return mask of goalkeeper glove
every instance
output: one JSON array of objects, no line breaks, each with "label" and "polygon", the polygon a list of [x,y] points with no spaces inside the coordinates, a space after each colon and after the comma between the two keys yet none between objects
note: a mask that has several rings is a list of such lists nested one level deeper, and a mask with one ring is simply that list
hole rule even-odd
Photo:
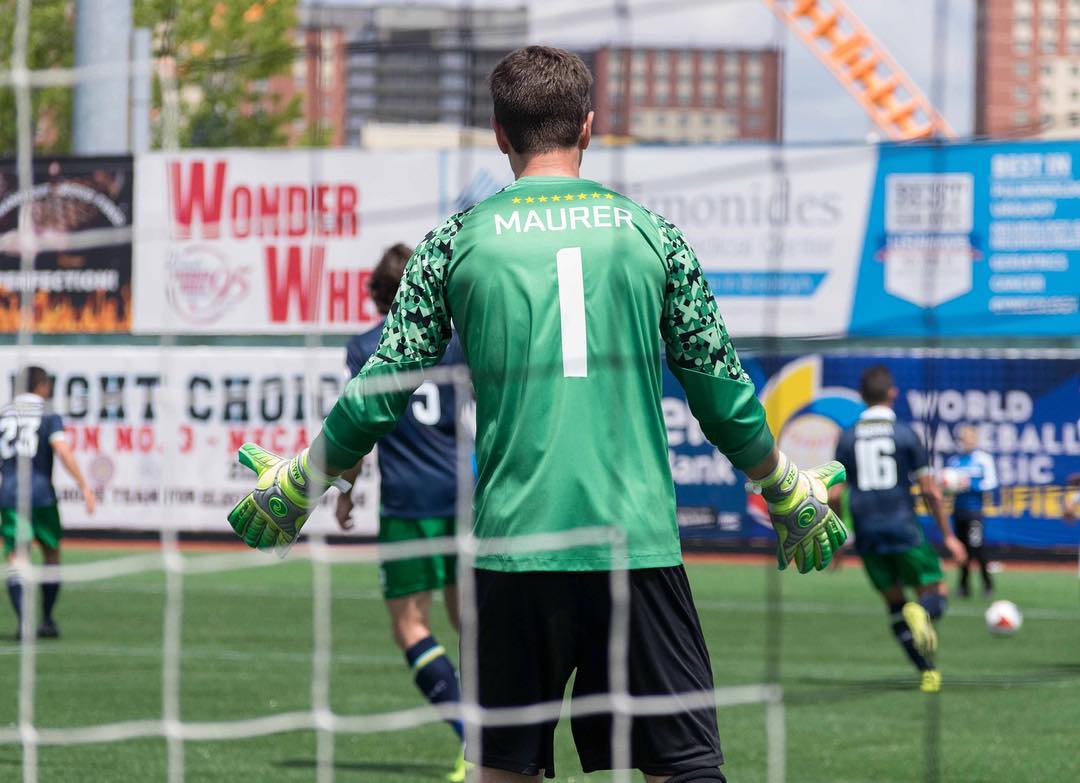
[{"label": "goalkeeper glove", "polygon": [[235,532],[252,548],[273,549],[283,558],[296,539],[300,530],[320,498],[331,485],[347,491],[349,486],[345,481],[321,473],[310,464],[307,449],[289,461],[252,443],[245,443],[240,449],[238,455],[240,463],[252,469],[258,477],[255,489],[238,503],[229,514],[228,519]]},{"label": "goalkeeper glove", "polygon": [[781,451],[777,466],[769,476],[754,484],[766,502],[772,523],[778,537],[777,560],[782,571],[793,558],[801,574],[814,569],[821,570],[828,566],[834,553],[840,549],[847,537],[846,529],[828,505],[828,488],[846,479],[845,469],[839,462],[833,461],[807,471],[802,471]]}]

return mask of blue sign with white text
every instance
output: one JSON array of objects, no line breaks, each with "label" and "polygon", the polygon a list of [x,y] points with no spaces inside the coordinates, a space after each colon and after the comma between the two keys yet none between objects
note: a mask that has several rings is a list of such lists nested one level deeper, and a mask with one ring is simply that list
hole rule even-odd
[{"label": "blue sign with white text", "polygon": [[[855,421],[864,407],[857,393],[860,375],[868,366],[881,363],[891,368],[899,391],[896,410],[899,419],[910,423],[925,441],[934,467],[941,467],[947,457],[956,452],[956,429],[963,424],[976,425],[981,447],[994,457],[1001,487],[984,498],[987,544],[1043,548],[1075,547],[1080,541],[1080,526],[1063,521],[1066,480],[1080,470],[1080,353],[1059,354],[1052,358],[1014,358],[992,353],[909,352],[897,353],[817,354],[801,357],[746,357],[743,364],[754,379],[781,449],[803,467],[831,460],[840,432]],[[671,462],[684,539],[735,539],[766,538],[772,534],[762,502],[744,491],[744,479],[702,436],[673,377],[667,374],[664,389]],[[937,528],[927,520],[926,528],[933,539]]]}]

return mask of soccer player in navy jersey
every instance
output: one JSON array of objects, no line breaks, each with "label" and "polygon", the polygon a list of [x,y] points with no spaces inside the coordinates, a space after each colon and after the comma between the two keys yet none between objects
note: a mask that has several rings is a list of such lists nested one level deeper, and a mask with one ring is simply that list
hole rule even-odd
[{"label": "soccer player in navy jersey", "polygon": [[[952,533],[939,489],[931,473],[926,450],[913,429],[897,420],[893,407],[898,391],[888,368],[878,364],[867,369],[861,377],[860,393],[867,406],[856,423],[841,434],[835,457],[847,468],[847,483],[835,485],[830,491],[830,501],[840,514],[840,500],[845,486],[849,491],[849,509],[854,526],[856,551],[860,554],[871,583],[881,593],[889,613],[895,637],[921,675],[920,689],[926,692],[939,692],[942,680],[934,662],[938,639],[933,623],[945,613],[947,591],[937,553],[926,540],[915,511],[912,487],[917,485],[944,538],[945,547],[958,562],[965,557],[963,545]],[[918,599],[910,602],[905,596],[905,588],[914,589]]]},{"label": "soccer player in navy jersey", "polygon": [[[95,496],[82,474],[66,439],[61,417],[50,409],[48,402],[52,395],[53,382],[44,369],[36,365],[22,369],[14,388],[22,391],[7,405],[0,409],[0,523],[6,560],[11,564],[15,558],[19,532],[19,510],[23,500],[21,491],[29,491],[31,515],[27,527],[42,550],[45,564],[59,565],[62,530],[52,478],[54,456],[59,458],[62,464],[79,485],[88,513],[94,513]],[[43,612],[41,624],[37,632],[39,638],[57,638],[60,633],[52,615],[61,585],[57,578],[42,583]],[[16,639],[22,634],[23,585],[17,573],[12,569],[7,579],[7,591],[19,622]],[[20,487],[18,479],[20,457],[31,460],[30,483],[28,487]]]},{"label": "soccer player in navy jersey", "polygon": [[[457,441],[454,386],[425,382],[419,386],[394,430],[379,441],[377,455],[380,477],[380,506],[379,543],[390,543],[451,537],[455,535],[457,494]],[[460,690],[455,667],[429,628],[433,591],[442,590],[450,623],[458,630],[457,561],[452,553],[383,561],[379,573],[396,643],[402,650],[420,691],[434,704],[458,702]],[[399,243],[387,249],[373,272],[368,285],[371,297],[385,319],[413,249]],[[346,361],[351,376],[355,376],[377,349],[384,325],[382,320],[370,330],[349,340]],[[337,520],[343,529],[351,528],[352,494],[342,492],[337,503]],[[453,337],[441,364],[445,365],[463,364],[459,342]],[[448,781],[465,780],[464,756],[460,754]],[[464,739],[460,721],[450,722],[460,740]],[[358,468],[344,477],[354,481]]]}]

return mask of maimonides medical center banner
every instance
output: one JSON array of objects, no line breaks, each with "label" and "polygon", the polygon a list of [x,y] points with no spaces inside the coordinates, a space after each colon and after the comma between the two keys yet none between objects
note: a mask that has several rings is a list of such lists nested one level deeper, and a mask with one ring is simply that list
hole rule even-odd
[{"label": "maimonides medical center banner", "polygon": [[[965,423],[977,425],[981,446],[994,457],[1002,487],[985,497],[986,533],[989,544],[1050,548],[1075,547],[1080,540],[1080,526],[1062,521],[1065,480],[1080,469],[1080,406],[1080,353],[1041,354],[907,351],[884,354],[815,354],[802,357],[744,358],[744,365],[755,381],[780,446],[801,465],[813,465],[832,458],[840,431],[854,422],[863,408],[856,389],[863,369],[881,362],[893,371],[899,390],[897,417],[912,424],[927,443],[935,466],[955,451],[956,426]],[[761,499],[745,495],[742,477],[704,439],[688,409],[677,382],[668,373],[664,391],[671,460],[684,539],[745,539],[771,535]],[[926,519],[928,532],[936,538],[935,527]]]},{"label": "maimonides medical center banner", "polygon": [[[581,174],[617,188],[678,225],[694,247],[733,336],[859,336],[884,337],[1080,335],[1080,141],[969,144],[793,147],[750,145],[658,147],[588,150]],[[494,152],[448,152],[446,210],[469,205],[511,181],[504,159]]]},{"label": "maimonides medical center banner", "polygon": [[[344,349],[195,347],[79,347],[0,348],[0,396],[8,401],[15,367],[34,361],[55,376],[53,408],[62,415],[76,457],[99,502],[95,515],[87,515],[78,489],[59,463],[53,468],[63,524],[69,528],[109,528],[154,531],[164,528],[185,531],[228,532],[228,510],[254,486],[254,474],[237,462],[237,449],[248,440],[281,454],[291,456],[308,445],[345,385]],[[377,525],[378,492],[374,460],[367,460],[354,492],[354,534],[374,535]],[[336,491],[331,489],[305,529],[324,533],[339,532],[332,513]]]}]

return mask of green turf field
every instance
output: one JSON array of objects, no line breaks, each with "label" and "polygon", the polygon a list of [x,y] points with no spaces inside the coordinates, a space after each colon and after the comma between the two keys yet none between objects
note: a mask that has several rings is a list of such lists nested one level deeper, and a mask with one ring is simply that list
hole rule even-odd
[{"label": "green turf field", "polygon": [[[882,609],[859,569],[851,565],[838,573],[777,575],[784,599],[779,666],[787,696],[788,780],[794,783],[1035,781],[1043,783],[1080,780],[1075,741],[1080,718],[1080,620],[1077,579],[1074,572],[1004,572],[999,578],[999,596],[1016,601],[1025,612],[1025,627],[1015,639],[992,639],[983,628],[982,600],[954,601],[941,630],[945,689],[938,699],[918,693],[912,670],[891,637]],[[183,720],[229,720],[307,708],[310,703],[312,582],[309,564],[296,561],[272,568],[185,578],[181,709]],[[51,728],[161,716],[163,576],[146,574],[64,587],[57,615],[65,638],[38,647],[37,725]],[[374,713],[417,706],[421,701],[389,636],[373,566],[334,566],[332,706],[340,714]],[[763,682],[767,672],[768,567],[752,565],[694,565],[689,568],[719,686]],[[336,738],[336,780],[400,783],[441,780],[455,751],[451,731],[440,723],[405,731]],[[186,755],[187,781],[314,781],[315,737],[308,731],[251,740],[189,743]],[[165,780],[165,741],[156,739],[40,750],[41,783]],[[722,708],[718,715],[731,783],[762,782],[766,755],[763,706]],[[17,714],[19,655],[15,643],[0,641],[0,725],[13,725]],[[582,775],[566,729],[560,729],[557,767],[559,781],[607,781],[607,775]],[[0,780],[21,780],[19,747],[0,745]],[[68,561],[123,556],[118,552],[70,552]],[[928,773],[928,755],[937,749],[939,778]],[[436,634],[453,643],[443,616],[437,617]]]}]

